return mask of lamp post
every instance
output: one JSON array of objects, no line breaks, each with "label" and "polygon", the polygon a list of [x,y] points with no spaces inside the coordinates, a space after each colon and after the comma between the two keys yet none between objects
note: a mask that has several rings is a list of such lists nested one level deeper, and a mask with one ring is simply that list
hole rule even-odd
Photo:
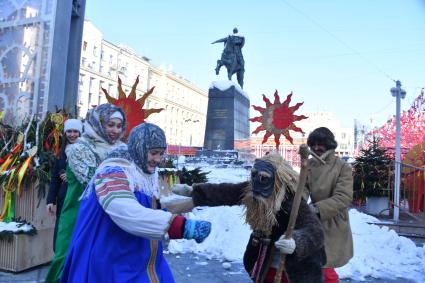
[{"label": "lamp post", "polygon": [[[190,130],[190,137],[189,144],[191,148],[192,145],[192,137],[193,127],[191,127]],[[185,119],[184,122],[192,122],[194,124],[200,122],[199,120],[192,120],[189,118],[190,119]]]},{"label": "lamp post", "polygon": [[396,223],[399,219],[400,187],[400,170],[401,166],[400,151],[400,109],[401,99],[404,99],[406,95],[406,91],[401,88],[401,83],[398,79],[396,82],[396,87],[392,87],[390,91],[392,96],[396,98],[396,143],[395,147],[396,151],[395,154],[395,168],[394,191],[394,214],[393,218]]}]

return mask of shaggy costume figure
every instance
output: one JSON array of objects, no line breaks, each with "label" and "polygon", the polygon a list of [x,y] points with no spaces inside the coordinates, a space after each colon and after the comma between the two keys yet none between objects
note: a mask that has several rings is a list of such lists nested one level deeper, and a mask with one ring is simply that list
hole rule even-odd
[{"label": "shaggy costume figure", "polygon": [[[250,181],[234,184],[225,183],[217,184],[193,184],[192,199],[195,206],[246,205],[246,221],[251,227],[253,231],[250,237],[243,259],[245,268],[254,282],[273,282],[273,275],[279,264],[280,253],[274,244],[285,232],[287,228],[296,186],[298,175],[287,162],[285,162],[279,154],[270,154],[256,160],[253,168]],[[286,255],[285,268],[290,282],[313,283],[323,282],[322,268],[326,261],[323,230],[319,220],[311,211],[303,198],[300,205],[293,235],[296,245],[294,253]]]}]

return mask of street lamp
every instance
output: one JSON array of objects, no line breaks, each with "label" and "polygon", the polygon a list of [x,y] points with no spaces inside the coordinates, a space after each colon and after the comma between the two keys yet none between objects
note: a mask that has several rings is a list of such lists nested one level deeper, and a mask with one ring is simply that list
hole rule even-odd
[{"label": "street lamp", "polygon": [[401,166],[400,151],[400,109],[401,99],[404,99],[406,95],[406,91],[401,88],[401,83],[398,79],[396,82],[396,87],[392,87],[390,91],[392,96],[396,98],[396,142],[395,163],[394,196],[394,221],[398,221],[399,217],[400,191],[400,171]]},{"label": "street lamp", "polygon": [[[188,122],[197,123],[201,121],[197,120],[199,119],[193,120],[189,118],[190,119],[185,119],[184,122]],[[191,126],[190,131],[190,146],[192,146],[192,135],[193,129]]]}]

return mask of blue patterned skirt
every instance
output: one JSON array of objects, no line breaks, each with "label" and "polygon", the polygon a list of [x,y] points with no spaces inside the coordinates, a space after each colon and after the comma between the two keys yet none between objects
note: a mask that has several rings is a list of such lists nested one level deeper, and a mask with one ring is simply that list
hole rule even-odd
[{"label": "blue patterned skirt", "polygon": [[[174,281],[171,271],[163,255],[162,242],[132,235],[123,230],[112,221],[97,201],[95,189],[86,200],[82,200],[73,236],[60,282],[100,282],[104,283],[111,282],[152,282],[173,283]],[[156,206],[156,203],[152,203],[152,198],[140,192],[134,192],[135,196],[141,205],[151,208]]]}]

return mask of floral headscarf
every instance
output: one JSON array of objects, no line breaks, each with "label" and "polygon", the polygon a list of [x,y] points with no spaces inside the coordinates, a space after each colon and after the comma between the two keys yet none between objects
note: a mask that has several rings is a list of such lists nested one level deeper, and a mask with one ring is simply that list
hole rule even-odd
[{"label": "floral headscarf", "polygon": [[145,122],[132,129],[129,136],[127,141],[128,149],[129,154],[134,161],[137,166],[142,169],[143,172],[150,174],[147,168],[148,153],[150,149],[164,148],[164,150],[167,146],[165,134],[163,130],[159,126],[149,123]]},{"label": "floral headscarf", "polygon": [[107,103],[101,104],[92,109],[90,109],[87,113],[85,121],[85,130],[83,136],[98,140],[99,137],[105,141],[110,144],[114,143],[107,135],[105,129],[105,125],[110,121],[111,115],[118,111],[122,115],[123,119],[122,124],[122,132],[120,136],[119,141],[124,135],[126,130],[127,122],[125,116],[125,114],[122,109],[112,104]]}]

